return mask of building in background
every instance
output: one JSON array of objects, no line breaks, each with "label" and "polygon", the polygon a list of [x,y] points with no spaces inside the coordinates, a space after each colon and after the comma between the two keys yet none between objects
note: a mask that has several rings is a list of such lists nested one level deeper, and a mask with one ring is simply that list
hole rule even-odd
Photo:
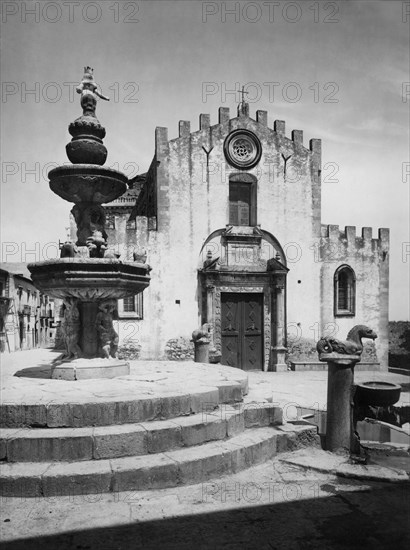
[{"label": "building in background", "polygon": [[0,348],[2,352],[32,349],[39,347],[53,347],[56,328],[54,310],[54,300],[38,291],[31,280],[29,272],[25,263],[1,263],[0,268]]},{"label": "building in background", "polygon": [[141,297],[119,303],[119,329],[121,342],[138,342],[142,358],[159,359],[166,357],[172,343],[185,341],[187,348],[192,330],[207,322],[211,329],[211,348],[224,364],[246,369],[286,370],[286,351],[289,338],[315,342],[323,335],[332,335],[343,340],[354,325],[366,324],[377,332],[376,349],[382,368],[387,369],[388,335],[389,229],[380,229],[377,238],[373,238],[372,229],[365,226],[357,236],[356,228],[322,224],[321,197],[321,139],[311,139],[305,147],[302,130],[293,130],[290,138],[285,135],[285,122],[277,119],[270,128],[266,111],[257,110],[255,120],[249,116],[249,105],[242,100],[235,118],[230,118],[229,109],[220,107],[218,124],[210,125],[210,115],[200,114],[198,131],[191,131],[190,122],[180,121],[178,137],[169,140],[167,128],[156,128],[154,157],[147,173],[139,176],[124,196],[107,206],[109,238],[122,258],[131,260],[136,247],[145,249],[152,272],[151,284]]}]

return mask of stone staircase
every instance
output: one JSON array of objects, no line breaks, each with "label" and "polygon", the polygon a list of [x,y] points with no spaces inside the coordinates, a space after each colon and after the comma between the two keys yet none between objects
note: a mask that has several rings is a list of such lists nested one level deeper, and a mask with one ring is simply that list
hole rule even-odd
[{"label": "stone staircase", "polygon": [[124,401],[114,397],[110,400],[58,403],[2,404],[2,411],[0,483],[3,496],[43,497],[154,489],[198,483],[230,473],[234,473],[267,460],[279,453],[318,443],[315,427],[282,424],[282,410],[267,402],[243,403],[243,393],[247,393],[247,380],[217,381],[217,387],[199,387],[188,393],[173,391],[166,395],[138,397]]}]

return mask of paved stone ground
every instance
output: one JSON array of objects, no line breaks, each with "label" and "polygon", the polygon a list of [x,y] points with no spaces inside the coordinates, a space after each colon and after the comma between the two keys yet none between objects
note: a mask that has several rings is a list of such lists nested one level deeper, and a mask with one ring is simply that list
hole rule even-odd
[{"label": "paved stone ground", "polygon": [[[48,380],[50,362],[58,357],[60,353],[45,348],[8,354],[4,352],[0,357],[0,368],[2,395],[10,399],[15,395],[21,400],[21,389],[27,402],[33,401],[35,395],[37,403],[39,395],[44,400],[65,402],[76,389],[76,400],[87,399],[91,395],[98,400],[98,389],[105,396],[109,395],[113,399],[117,398],[114,380],[81,380],[81,390],[78,382],[69,382],[58,380]],[[274,373],[270,372],[250,371],[248,373],[250,392],[244,401],[272,401],[284,406],[290,415],[295,405],[322,409],[326,407],[327,371],[283,372]],[[355,382],[374,381],[388,381],[403,385],[402,395],[398,404],[410,405],[410,377],[381,371],[357,371],[355,375]],[[178,362],[166,361],[161,364],[170,368],[173,373],[178,369],[185,373],[189,362]],[[141,385],[148,384],[152,377],[140,373],[136,378]],[[122,382],[118,382],[122,398],[126,392],[127,376]],[[182,390],[194,381],[189,377],[177,388]],[[17,379],[14,374],[23,371],[25,376]],[[30,373],[28,369],[35,373],[36,378],[26,378]],[[156,362],[146,362],[154,371]],[[62,393],[62,387],[67,388],[68,396]],[[181,380],[176,380],[175,384],[181,384]],[[157,383],[160,376],[156,373]],[[132,367],[139,363],[132,362]],[[3,393],[7,388],[7,394]],[[242,371],[237,372],[242,375]]]},{"label": "paved stone ground", "polygon": [[[146,550],[169,549],[187,550],[198,549],[257,549],[292,550],[391,549],[400,550],[408,547],[410,536],[408,529],[409,507],[409,484],[401,482],[391,483],[342,478],[324,471],[320,472],[287,463],[291,455],[282,455],[264,464],[239,473],[201,484],[157,491],[120,493],[84,496],[25,499],[11,498],[3,499],[0,523],[4,550],[35,549],[142,549]],[[321,468],[327,460],[322,457]]]},{"label": "paved stone ground", "polygon": [[[4,549],[142,549],[255,549],[294,550],[391,549],[400,550],[409,547],[410,539],[408,524],[410,513],[409,483],[404,475],[387,475],[382,482],[383,475],[351,477],[352,472],[344,463],[328,453],[305,450],[298,454],[280,455],[264,464],[233,475],[196,485],[155,491],[25,499],[3,497],[0,516],[0,534]],[[249,373],[250,391],[245,401],[271,401],[286,405],[309,407],[326,403],[326,372]],[[1,356],[2,370],[8,378],[16,370],[47,363],[54,354],[48,349]],[[385,380],[408,385],[409,378],[380,372],[357,372],[355,380]],[[401,402],[408,404],[408,391],[402,394]]]},{"label": "paved stone ground", "polygon": [[[248,372],[250,392],[246,400],[253,399],[266,398],[286,407],[285,412],[292,416],[292,410],[297,406],[308,408],[326,409],[327,393],[327,371],[301,371],[297,372],[291,371],[276,373],[252,371]],[[354,375],[354,381],[358,383],[369,381],[389,382],[398,384],[402,386],[402,392],[397,405],[410,405],[410,377],[403,375],[375,370],[371,371],[357,371]]]},{"label": "paved stone ground", "polygon": [[25,403],[26,405],[46,403],[62,404],[74,401],[79,403],[96,402],[103,402],[174,395],[197,392],[213,387],[231,383],[247,387],[246,374],[237,369],[190,362],[161,361],[132,361],[130,368],[130,375],[107,379],[91,379],[78,381],[52,380],[50,363],[60,355],[52,350],[37,349],[1,356],[1,380],[2,400],[11,403]]}]

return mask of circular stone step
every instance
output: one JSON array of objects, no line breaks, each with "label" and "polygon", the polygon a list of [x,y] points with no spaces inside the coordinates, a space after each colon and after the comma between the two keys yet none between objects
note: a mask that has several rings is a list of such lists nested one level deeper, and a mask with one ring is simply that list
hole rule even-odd
[{"label": "circular stone step", "polygon": [[228,405],[213,411],[178,417],[173,419],[139,423],[107,426],[75,428],[41,428],[35,429],[25,428],[17,429],[9,428],[0,430],[0,445],[3,450],[0,459],[9,462],[27,462],[72,461],[113,458],[128,456],[136,456],[167,451],[200,444],[214,440],[222,440],[245,430],[244,412],[242,408],[236,409]]},{"label": "circular stone step", "polygon": [[291,428],[286,425],[282,427],[265,427],[247,430],[225,441],[213,441],[198,446],[149,455],[76,462],[1,463],[0,468],[0,477],[3,499],[9,496],[40,497],[95,494],[121,491],[154,489],[199,483],[225,474],[234,473],[272,458],[277,452],[284,452],[308,445],[317,444],[316,427],[295,426]]},{"label": "circular stone step", "polygon": [[26,377],[24,369],[15,376],[5,376],[2,382],[1,427],[10,428],[26,427],[45,428],[100,426],[134,423],[165,419],[198,413],[216,408],[219,404],[241,402],[248,389],[247,375],[241,370],[225,366],[188,362],[180,363],[168,361],[136,361],[131,363],[130,375],[108,380],[104,379],[73,381],[45,379],[44,366],[40,368],[43,378],[35,378],[35,368],[26,369],[31,378]]}]

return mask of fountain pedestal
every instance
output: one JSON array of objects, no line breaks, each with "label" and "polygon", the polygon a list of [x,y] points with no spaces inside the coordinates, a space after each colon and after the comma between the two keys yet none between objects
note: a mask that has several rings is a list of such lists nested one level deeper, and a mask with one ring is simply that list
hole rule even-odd
[{"label": "fountain pedestal", "polygon": [[360,451],[357,440],[354,435],[353,422],[353,416],[354,368],[356,363],[360,361],[360,356],[354,355],[333,354],[321,355],[320,361],[327,361],[328,369],[327,404],[326,450],[333,452],[347,451],[357,455]]},{"label": "fountain pedestal", "polygon": [[373,330],[364,325],[357,325],[349,331],[346,340],[341,340],[331,337],[322,337],[318,342],[316,348],[321,362],[328,362],[327,413],[327,420],[325,449],[332,452],[348,452],[359,457],[360,453],[360,441],[354,430],[354,366],[360,361],[363,350],[362,338],[376,339],[377,335]]}]

